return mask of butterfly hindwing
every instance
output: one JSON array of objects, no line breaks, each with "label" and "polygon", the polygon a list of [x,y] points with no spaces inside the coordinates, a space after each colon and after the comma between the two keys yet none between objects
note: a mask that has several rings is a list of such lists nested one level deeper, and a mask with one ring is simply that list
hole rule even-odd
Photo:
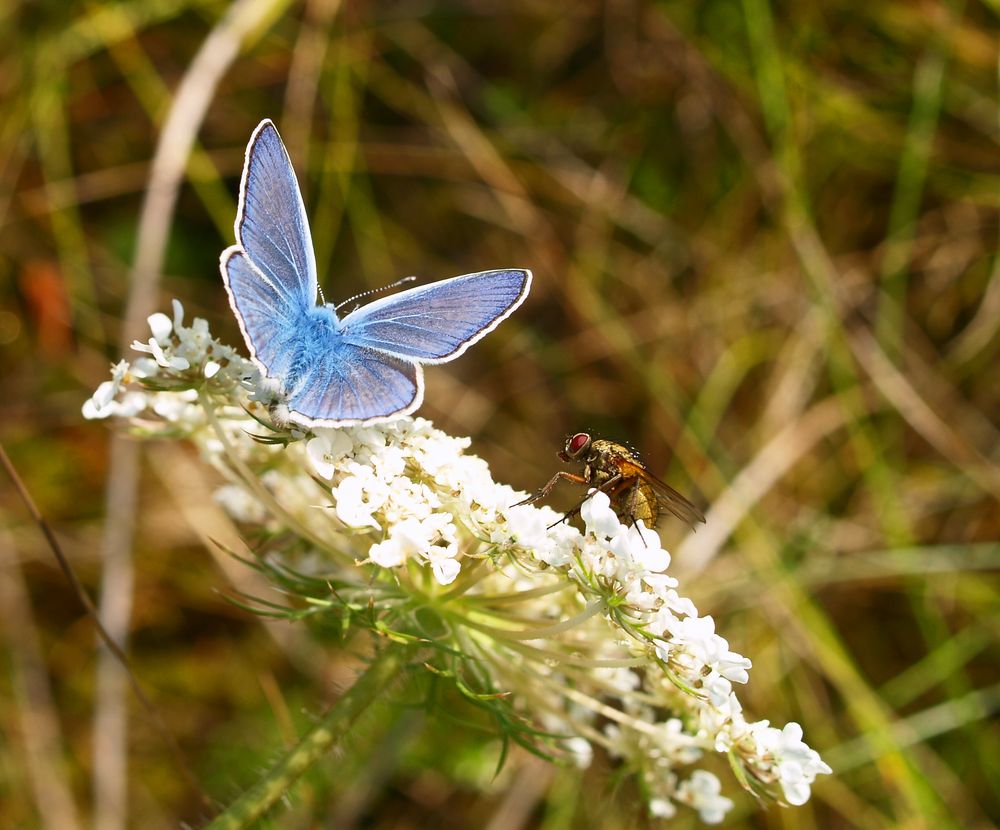
[{"label": "butterfly hindwing", "polygon": [[509,269],[474,273],[440,281],[377,300],[350,313],[340,322],[340,328],[347,342],[423,362],[443,362],[454,358],[494,328],[522,302],[530,287],[531,275],[527,270]]},{"label": "butterfly hindwing", "polygon": [[336,426],[352,423],[383,420],[408,414],[419,406],[423,392],[422,373],[420,367],[411,362],[368,349],[358,347],[340,340],[332,340],[323,360],[313,361],[297,380],[296,389],[291,390],[287,403],[294,420],[307,426]]},{"label": "butterfly hindwing", "polygon": [[288,373],[305,312],[289,303],[285,294],[277,289],[251,262],[244,251],[236,245],[224,250],[221,259],[221,268],[225,286],[233,309],[252,356],[270,377],[283,377]]},{"label": "butterfly hindwing", "polygon": [[237,242],[260,272],[280,291],[285,294],[288,302],[303,309],[311,307],[316,302],[317,290],[316,267],[307,217],[291,161],[272,122],[264,119],[258,126],[248,144],[240,192],[239,207],[235,228]]}]

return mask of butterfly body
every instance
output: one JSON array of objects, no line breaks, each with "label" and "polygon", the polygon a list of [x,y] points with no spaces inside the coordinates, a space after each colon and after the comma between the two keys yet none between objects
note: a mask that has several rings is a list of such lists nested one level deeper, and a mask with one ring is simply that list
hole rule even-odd
[{"label": "butterfly body", "polygon": [[507,269],[470,274],[403,291],[356,308],[341,319],[332,304],[317,304],[318,284],[308,221],[291,163],[274,125],[267,119],[256,128],[247,149],[235,229],[237,243],[224,251],[219,264],[230,302],[255,364],[263,375],[276,383],[287,406],[290,420],[306,426],[335,426],[392,420],[414,411],[423,400],[422,364],[451,361],[504,320],[526,297],[532,280],[529,270]]},{"label": "butterfly body", "polygon": [[288,363],[282,374],[283,392],[290,397],[294,394],[303,378],[308,377],[313,367],[325,360],[335,362],[341,357],[339,353],[343,340],[338,335],[337,327],[339,322],[331,309],[325,306],[314,306],[306,311],[297,327],[295,340],[289,344]]}]

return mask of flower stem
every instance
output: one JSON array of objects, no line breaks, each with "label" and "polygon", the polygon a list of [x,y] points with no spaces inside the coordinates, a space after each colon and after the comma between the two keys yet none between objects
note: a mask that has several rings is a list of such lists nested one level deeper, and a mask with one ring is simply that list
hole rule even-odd
[{"label": "flower stem", "polygon": [[325,542],[291,515],[276,499],[261,482],[260,476],[251,471],[246,462],[241,459],[226,435],[219,421],[214,404],[210,396],[202,389],[199,393],[199,400],[209,425],[223,448],[225,457],[232,469],[242,481],[254,494],[264,507],[296,534],[309,541],[319,549],[330,553],[338,561],[342,562],[342,554],[330,544],[329,540],[337,541],[339,534],[331,531],[327,542]]},{"label": "flower stem", "polygon": [[380,692],[402,671],[409,659],[410,647],[393,644],[384,648],[352,686],[305,736],[255,784],[241,795],[222,813],[206,826],[205,830],[234,830],[246,827],[259,818],[284,796],[299,777],[346,735],[354,723],[374,701],[381,698]]},{"label": "flower stem", "polygon": [[593,600],[579,613],[570,618],[561,621],[553,625],[518,629],[509,629],[497,627],[473,620],[467,617],[464,621],[466,625],[493,636],[497,639],[508,640],[533,640],[550,638],[576,627],[603,610],[604,604],[602,600]]}]

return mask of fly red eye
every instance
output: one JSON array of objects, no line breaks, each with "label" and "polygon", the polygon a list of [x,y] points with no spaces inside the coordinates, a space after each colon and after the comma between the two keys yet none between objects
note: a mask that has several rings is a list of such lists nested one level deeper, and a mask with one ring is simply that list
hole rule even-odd
[{"label": "fly red eye", "polygon": [[567,444],[567,452],[571,455],[577,455],[591,440],[589,435],[585,433],[578,433],[570,438]]}]

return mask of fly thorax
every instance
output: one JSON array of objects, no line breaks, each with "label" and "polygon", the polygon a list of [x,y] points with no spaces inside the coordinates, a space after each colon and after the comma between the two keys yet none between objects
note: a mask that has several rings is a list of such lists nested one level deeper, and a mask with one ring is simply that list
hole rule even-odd
[{"label": "fly thorax", "polygon": [[584,476],[591,485],[599,487],[611,479],[615,474],[614,472],[607,470],[588,462],[585,467]]}]

